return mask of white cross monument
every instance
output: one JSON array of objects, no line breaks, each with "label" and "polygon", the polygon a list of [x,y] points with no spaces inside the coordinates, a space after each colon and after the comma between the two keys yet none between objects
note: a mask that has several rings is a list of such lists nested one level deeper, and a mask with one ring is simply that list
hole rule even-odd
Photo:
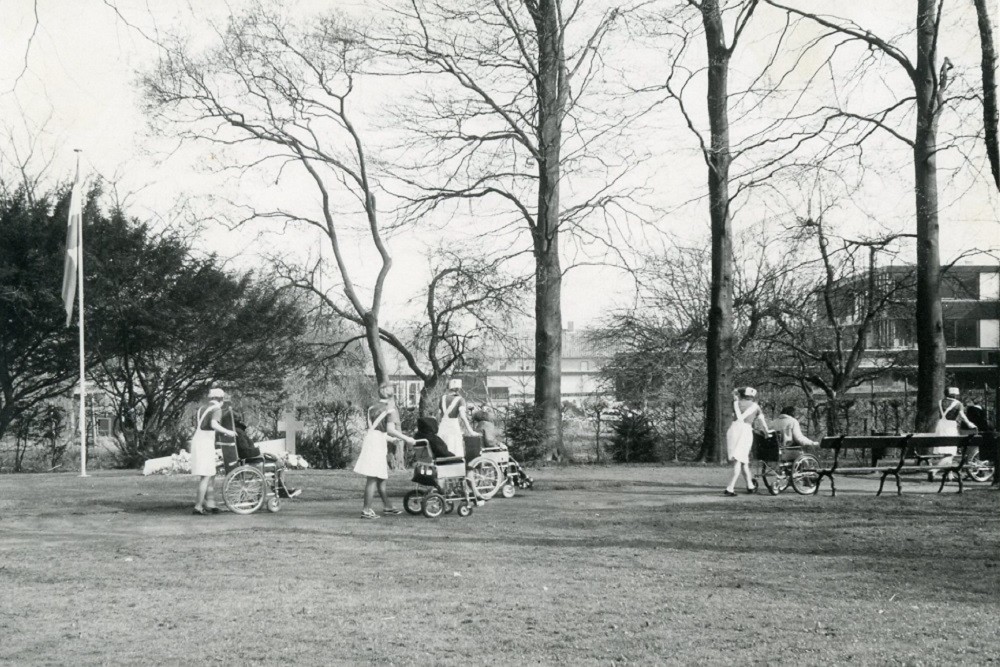
[{"label": "white cross monument", "polygon": [[287,412],[282,415],[282,419],[277,423],[277,430],[285,432],[285,449],[288,454],[296,454],[296,436],[301,427],[305,424],[296,420],[294,413]]}]

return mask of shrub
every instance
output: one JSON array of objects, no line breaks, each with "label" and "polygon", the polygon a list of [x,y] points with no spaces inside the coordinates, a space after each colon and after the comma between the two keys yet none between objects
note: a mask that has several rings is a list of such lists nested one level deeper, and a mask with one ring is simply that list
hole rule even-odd
[{"label": "shrub", "polygon": [[298,442],[297,453],[305,458],[312,467],[324,469],[340,469],[349,466],[353,458],[354,443],[358,436],[355,421],[357,410],[350,403],[342,401],[318,402],[299,411],[298,419],[306,424]]},{"label": "shrub", "polygon": [[656,431],[647,416],[640,412],[628,411],[623,411],[620,419],[615,425],[610,447],[612,456],[615,461],[627,463],[634,462],[656,462],[660,460],[658,449],[658,439]]},{"label": "shrub", "polygon": [[518,403],[510,406],[505,419],[505,435],[508,447],[512,456],[522,461],[539,460],[545,454],[542,443],[542,428],[540,415],[533,404],[527,403]]}]

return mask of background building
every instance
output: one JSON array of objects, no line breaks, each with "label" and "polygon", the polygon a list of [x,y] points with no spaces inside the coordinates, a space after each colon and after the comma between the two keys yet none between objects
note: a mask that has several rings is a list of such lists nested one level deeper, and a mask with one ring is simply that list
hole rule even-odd
[{"label": "background building", "polygon": [[[996,389],[1000,377],[1000,267],[985,265],[971,266],[954,266],[947,269],[942,278],[941,293],[947,354],[946,358],[948,385],[959,387],[962,391]],[[917,349],[914,317],[916,296],[914,288],[906,288],[900,298],[900,303],[887,310],[868,333],[867,346],[873,358],[881,354]],[[896,280],[912,273],[913,266],[895,266],[877,269],[876,281]],[[893,374],[896,378],[886,378],[897,385],[900,378],[916,372],[913,364],[900,367]]]},{"label": "background building", "polygon": [[[512,403],[534,401],[534,339],[532,333],[519,333],[507,347],[496,346],[485,354],[484,367],[473,371],[468,370],[455,373],[454,377],[463,379],[463,393],[473,402],[488,402],[496,406],[503,406]],[[571,321],[563,331],[562,348],[561,381],[562,401],[581,405],[590,395],[613,395],[613,391],[602,384],[601,371],[610,357],[589,345],[585,331],[575,331]],[[396,389],[397,400],[402,407],[417,407],[423,383],[412,373],[399,372],[389,376]]]}]

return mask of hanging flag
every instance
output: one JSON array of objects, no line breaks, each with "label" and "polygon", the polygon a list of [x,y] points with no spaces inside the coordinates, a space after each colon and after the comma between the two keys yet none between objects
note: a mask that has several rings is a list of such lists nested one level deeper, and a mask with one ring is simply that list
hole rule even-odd
[{"label": "hanging flag", "polygon": [[78,265],[80,258],[80,230],[82,223],[82,201],[79,178],[78,168],[72,191],[69,210],[66,247],[62,293],[66,311],[66,327],[71,324],[76,294],[76,288]]}]

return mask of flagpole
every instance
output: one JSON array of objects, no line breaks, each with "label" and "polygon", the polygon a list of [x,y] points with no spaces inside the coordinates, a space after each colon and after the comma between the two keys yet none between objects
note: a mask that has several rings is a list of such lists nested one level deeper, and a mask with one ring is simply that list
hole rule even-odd
[{"label": "flagpole", "polygon": [[[85,351],[84,319],[83,248],[83,232],[82,201],[80,202],[81,212],[78,234],[78,246],[77,279],[79,305],[78,316],[79,362],[79,379],[80,395],[79,418],[81,442],[81,468],[80,477],[87,477],[87,443],[86,436],[87,432],[86,407]],[[80,149],[75,149],[77,155],[76,178],[79,183],[79,163]]]}]

